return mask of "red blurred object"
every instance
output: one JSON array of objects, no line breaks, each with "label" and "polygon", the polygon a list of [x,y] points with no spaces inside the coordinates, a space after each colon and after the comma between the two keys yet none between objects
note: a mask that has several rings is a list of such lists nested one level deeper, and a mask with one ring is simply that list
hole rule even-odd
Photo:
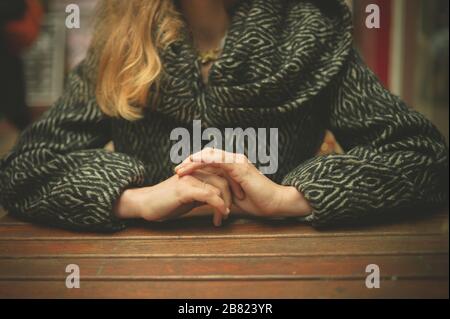
[{"label": "red blurred object", "polygon": [[389,83],[391,62],[390,59],[390,50],[391,34],[392,30],[391,26],[392,12],[392,5],[391,0],[376,0],[381,9],[381,27],[378,32],[376,36],[377,46],[377,51],[376,53],[378,58],[377,60],[375,72],[377,73],[381,81],[385,87],[389,88],[391,83]]},{"label": "red blurred object", "polygon": [[13,54],[19,54],[31,46],[38,37],[44,12],[41,4],[39,0],[26,0],[27,7],[24,16],[19,20],[12,21],[6,24],[5,29],[6,38],[10,52]]},{"label": "red blurred object", "polygon": [[[392,21],[393,13],[392,7],[394,0],[358,0],[354,2],[354,12],[356,16],[355,40],[366,63],[375,73],[386,88],[390,88],[391,58]],[[380,9],[380,29],[368,29],[365,23],[367,15],[366,8],[369,4],[376,4]]]}]

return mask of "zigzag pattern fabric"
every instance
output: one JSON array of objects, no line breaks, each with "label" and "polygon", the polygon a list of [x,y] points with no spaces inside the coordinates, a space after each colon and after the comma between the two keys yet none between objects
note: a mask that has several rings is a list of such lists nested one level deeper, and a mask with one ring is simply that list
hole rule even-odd
[{"label": "zigzag pattern fabric", "polygon": [[[1,162],[1,203],[11,213],[31,221],[72,229],[95,231],[118,231],[127,225],[113,216],[111,207],[125,188],[154,185],[170,177],[174,166],[169,156],[173,142],[168,139],[173,128],[182,127],[192,130],[192,120],[201,120],[204,127],[279,128],[279,171],[269,177],[278,183],[294,186],[306,196],[315,211],[303,220],[317,227],[382,218],[386,213],[420,204],[431,205],[443,203],[447,199],[448,150],[441,134],[425,117],[409,108],[397,97],[384,88],[360,58],[352,43],[352,20],[350,12],[343,0],[240,0],[236,6],[221,59],[212,66],[207,87],[203,85],[196,56],[187,32],[161,54],[164,64],[164,72],[161,77],[161,93],[155,108],[148,107],[142,120],[134,122],[106,117],[99,109],[94,95],[96,58],[91,54],[70,74],[65,93],[45,115],[22,134],[17,145]],[[345,154],[315,155],[327,129],[331,130],[345,150]],[[111,139],[116,147],[113,153],[101,148]]]}]

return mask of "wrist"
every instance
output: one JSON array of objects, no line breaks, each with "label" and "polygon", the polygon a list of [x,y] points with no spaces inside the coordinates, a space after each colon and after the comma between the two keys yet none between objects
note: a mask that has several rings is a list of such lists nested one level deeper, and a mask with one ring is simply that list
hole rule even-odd
[{"label": "wrist", "polygon": [[278,216],[291,217],[307,216],[307,215],[311,214],[313,210],[308,201],[303,195],[302,193],[292,186],[281,186],[279,194],[280,202],[277,213]]},{"label": "wrist", "polygon": [[134,219],[142,217],[141,211],[138,204],[138,198],[137,194],[140,189],[126,189],[121,195],[118,199],[113,208],[113,211],[116,217],[120,219]]}]

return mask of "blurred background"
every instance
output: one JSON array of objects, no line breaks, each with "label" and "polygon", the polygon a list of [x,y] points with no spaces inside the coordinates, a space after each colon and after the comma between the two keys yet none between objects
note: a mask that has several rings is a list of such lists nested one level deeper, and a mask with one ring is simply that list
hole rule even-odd
[{"label": "blurred background", "polygon": [[[427,116],[449,140],[449,96],[448,92],[449,32],[449,0],[347,0],[354,14],[355,35],[355,43],[368,65],[377,75],[385,86],[405,100],[409,106],[418,110]],[[6,8],[2,6],[9,0],[0,0],[0,37],[7,38],[8,32],[15,49],[7,54],[15,56],[11,61],[0,65],[0,83],[10,86],[9,91],[14,92],[14,97],[0,106],[0,158],[14,145],[20,131],[39,117],[62,93],[68,71],[83,59],[89,44],[92,31],[92,21],[97,0],[26,0],[25,14],[12,19],[5,17]],[[81,29],[66,29],[65,24],[66,14],[65,9],[68,4],[79,4],[81,15]],[[370,4],[377,4],[381,10],[381,29],[368,29],[365,23],[367,15],[366,8]],[[4,76],[10,72],[16,75],[17,79],[12,82]]]}]

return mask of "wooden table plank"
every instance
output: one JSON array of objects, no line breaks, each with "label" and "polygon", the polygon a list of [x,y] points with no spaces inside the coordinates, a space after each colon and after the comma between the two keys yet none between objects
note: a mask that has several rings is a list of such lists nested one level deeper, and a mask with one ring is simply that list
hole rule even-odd
[{"label": "wooden table plank", "polygon": [[364,255],[439,254],[448,253],[448,237],[432,235],[416,236],[387,236],[347,237],[325,237],[320,239],[307,237],[300,238],[214,238],[206,240],[190,239],[163,239],[115,240],[105,239],[89,240],[81,239],[68,241],[63,239],[59,240],[21,241],[14,245],[9,240],[0,240],[0,256],[4,258],[49,257],[61,258],[69,256],[92,257],[173,257],[226,256],[295,256]]},{"label": "wooden table plank", "polygon": [[210,298],[283,298],[289,299],[298,298],[448,298],[449,281],[433,280],[382,280],[380,289],[366,289],[364,281],[358,280],[298,280],[292,281],[288,280],[240,281],[217,281],[213,280],[195,281],[149,281],[137,280],[135,281],[94,281],[82,282],[80,289],[66,289],[64,282],[50,281],[9,281],[0,282],[0,298],[34,298],[38,296],[42,298],[178,298],[184,299],[189,298],[205,299]]},{"label": "wooden table plank", "polygon": [[0,259],[0,281],[11,280],[57,280],[64,281],[67,275],[65,271],[67,265],[75,264],[80,267],[82,280],[125,280],[132,277],[148,280],[152,279],[169,280],[184,278],[185,280],[215,278],[227,279],[274,278],[299,279],[297,278],[314,279],[346,278],[361,279],[366,278],[367,274],[365,270],[367,265],[376,264],[380,267],[381,275],[386,278],[411,279],[424,279],[449,278],[448,255],[415,255],[413,256],[341,256],[319,257],[285,257],[209,258],[137,258],[131,259],[101,258],[17,259]]},{"label": "wooden table plank", "polygon": [[118,239],[173,238],[205,238],[247,237],[251,238],[272,237],[312,237],[355,236],[412,235],[435,235],[448,233],[449,214],[438,214],[425,218],[414,219],[391,224],[357,227],[351,227],[326,230],[316,230],[307,225],[297,222],[282,220],[266,221],[258,219],[246,219],[232,218],[222,227],[217,228],[211,225],[211,219],[202,217],[192,218],[160,224],[142,223],[117,233],[112,234],[80,233],[47,227],[28,224],[8,216],[0,219],[0,240],[15,240],[28,239],[32,240],[51,239],[61,239],[68,240],[81,238],[86,239]]}]

